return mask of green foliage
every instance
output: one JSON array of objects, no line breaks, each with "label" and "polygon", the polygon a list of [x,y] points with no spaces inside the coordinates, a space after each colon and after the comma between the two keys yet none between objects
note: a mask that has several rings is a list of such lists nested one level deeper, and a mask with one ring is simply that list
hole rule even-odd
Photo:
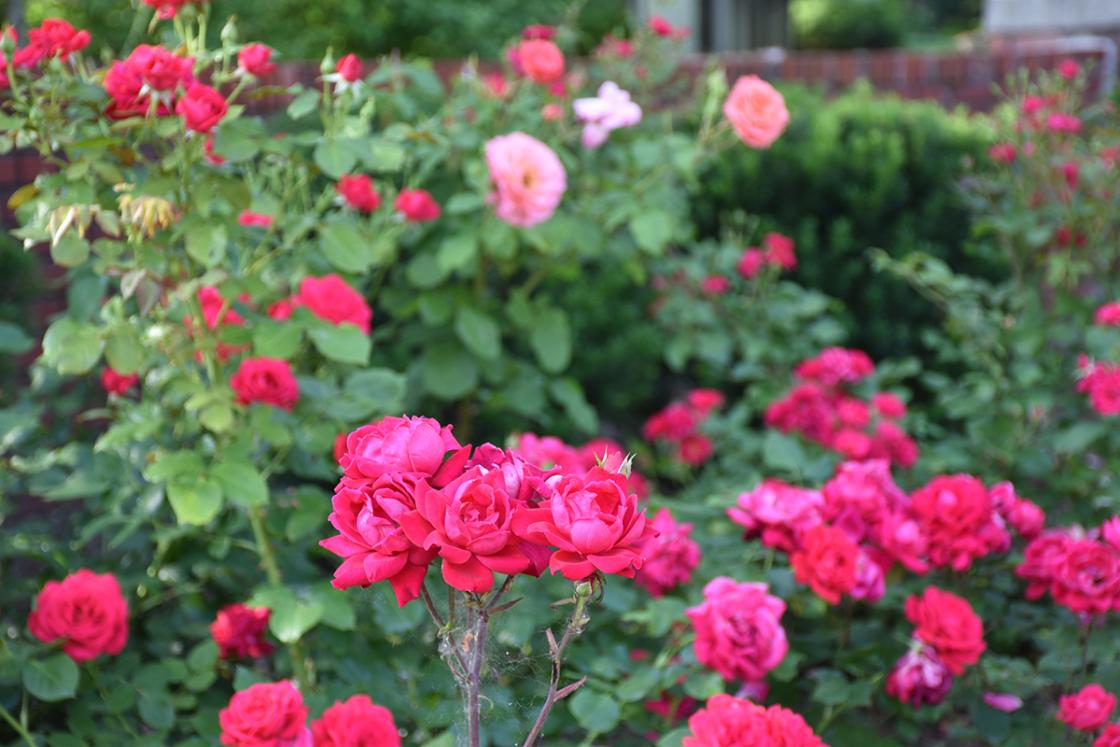
[{"label": "green foliage", "polygon": [[791,0],[790,13],[797,45],[802,49],[833,50],[869,48],[888,48],[900,46],[907,27],[907,8],[904,0]]},{"label": "green foliage", "polygon": [[923,329],[937,324],[936,309],[916,298],[903,281],[871,271],[867,250],[877,246],[900,258],[917,250],[942,259],[959,271],[991,277],[1003,270],[999,260],[982,261],[967,251],[972,216],[957,186],[968,164],[981,155],[992,136],[981,122],[962,113],[948,113],[935,104],[874,95],[868,86],[860,85],[827,103],[807,91],[787,91],[793,118],[787,133],[767,151],[734,151],[702,177],[707,199],[693,203],[701,233],[713,237],[743,225],[738,210],[759,217],[763,231],[774,230],[794,238],[798,256],[797,281],[843,302],[849,342],[877,358],[922,354]]}]

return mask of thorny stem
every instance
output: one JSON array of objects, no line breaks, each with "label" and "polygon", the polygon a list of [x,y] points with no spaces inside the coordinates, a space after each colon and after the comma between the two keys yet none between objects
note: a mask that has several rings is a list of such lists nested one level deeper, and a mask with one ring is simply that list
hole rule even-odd
[{"label": "thorny stem", "polygon": [[438,626],[438,634],[445,648],[450,652],[452,659],[449,663],[453,675],[459,682],[464,682],[468,672],[467,664],[462,655],[453,633],[454,607],[454,591],[449,589],[449,616],[446,622],[435,605],[425,585],[421,585],[421,597],[433,621]]},{"label": "thorny stem", "polygon": [[[284,583],[265,527],[263,511],[259,508],[254,508],[249,511],[249,516],[258,552],[267,577],[270,584],[274,586],[280,586]],[[298,641],[287,644],[288,652],[293,664],[293,668],[301,691],[305,693],[309,691],[311,682],[307,664]]]},{"label": "thorny stem", "polygon": [[586,677],[562,688],[559,687],[563,654],[573,638],[581,634],[589,619],[586,613],[586,608],[591,595],[590,587],[583,591],[577,586],[574,609],[566,624],[565,630],[558,643],[550,629],[547,633],[552,663],[552,670],[548,693],[535,722],[522,747],[533,747],[540,736],[544,725],[555,703],[578,689],[585,682]]}]

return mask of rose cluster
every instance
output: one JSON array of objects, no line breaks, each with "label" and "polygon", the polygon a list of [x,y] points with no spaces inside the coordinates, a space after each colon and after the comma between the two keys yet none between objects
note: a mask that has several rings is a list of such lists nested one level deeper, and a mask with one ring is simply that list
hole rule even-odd
[{"label": "rose cluster", "polygon": [[1018,496],[1009,482],[989,488],[971,475],[938,476],[908,496],[894,483],[887,460],[840,463],[833,477],[819,491],[793,486],[776,479],[765,480],[755,489],[740,495],[735,506],[727,510],[730,518],[745,528],[747,538],[759,537],[765,545],[789,553],[795,577],[833,605],[844,595],[874,603],[884,594],[884,577],[895,561],[919,575],[933,567],[964,571],[986,554],[1007,552],[1011,544],[1009,525],[1028,541],[1041,533],[1046,517],[1036,504]]},{"label": "rose cluster", "polygon": [[355,695],[344,701],[333,704],[307,726],[308,710],[299,691],[290,681],[258,683],[234,694],[226,707],[219,712],[220,742],[228,747],[348,747],[355,745],[369,745],[373,747],[400,747],[401,739],[391,711],[374,703],[367,695]]},{"label": "rose cluster", "polygon": [[[25,70],[34,68],[45,60],[56,58],[65,62],[72,55],[87,47],[91,38],[88,31],[76,29],[66,21],[55,18],[47,18],[39,26],[29,29],[27,43],[13,51],[10,66],[5,58],[0,68],[0,90],[8,88],[10,84],[9,76],[14,72],[12,68]],[[6,32],[14,43],[18,41],[17,33],[13,28],[9,27]]]},{"label": "rose cluster", "polygon": [[783,398],[770,404],[765,413],[765,425],[787,432],[798,432],[804,437],[851,460],[886,459],[900,466],[909,467],[918,459],[918,447],[898,423],[906,414],[906,407],[900,398],[890,392],[878,392],[865,401],[850,391],[851,386],[864,380],[874,373],[874,365],[866,354],[857,350],[834,347],[800,363],[794,370],[797,382]]},{"label": "rose cluster", "polygon": [[643,437],[650,442],[664,442],[675,446],[675,457],[683,463],[695,466],[702,464],[712,455],[713,449],[711,440],[699,430],[704,421],[725,404],[723,393],[713,389],[694,389],[681,401],[675,401],[649,418],[643,426]]},{"label": "rose cluster", "polygon": [[777,232],[769,232],[763,237],[762,247],[749,247],[744,250],[737,264],[737,269],[740,275],[747,279],[752,279],[758,276],[766,266],[777,267],[782,270],[794,270],[797,265],[794,240]]},{"label": "rose cluster", "polygon": [[419,596],[429,566],[438,556],[443,578],[453,589],[479,594],[494,588],[494,574],[526,574],[539,576],[546,568],[576,582],[600,573],[633,577],[643,565],[642,546],[656,533],[623,474],[600,465],[578,473],[537,467],[516,450],[484,444],[476,448],[459,444],[450,428],[424,417],[388,417],[349,433],[338,460],[344,474],[335,489],[329,521],[339,533],[320,544],[344,559],[332,582],[338,589],[389,581],[401,606]]},{"label": "rose cluster", "polygon": [[1120,610],[1120,518],[1114,517],[1099,528],[1086,531],[1078,527],[1055,528],[1042,533],[1031,541],[1025,549],[1022,563],[1016,569],[1016,574],[1027,582],[1026,597],[1032,600],[1039,599],[1048,591],[1056,603],[1079,615],[1101,615],[1114,610]]},{"label": "rose cluster", "polygon": [[160,46],[143,44],[136,47],[125,59],[113,62],[105,76],[103,85],[111,100],[107,112],[112,119],[124,119],[138,117],[179,115],[188,129],[208,136],[228,113],[229,105],[224,96],[216,89],[195,79],[195,58],[177,54]]}]

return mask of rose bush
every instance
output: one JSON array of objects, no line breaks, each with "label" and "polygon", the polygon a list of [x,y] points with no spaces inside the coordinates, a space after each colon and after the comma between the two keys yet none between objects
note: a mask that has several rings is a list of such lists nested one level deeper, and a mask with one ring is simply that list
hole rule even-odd
[{"label": "rose bush", "polygon": [[[1010,132],[1030,142],[997,149],[973,185],[978,197],[1021,198],[1020,220],[1058,219],[1051,254],[1025,252],[1001,202],[987,228],[1017,251],[1019,273],[997,289],[919,257],[878,263],[939,301],[947,315],[944,369],[923,371],[912,361],[879,361],[845,344],[837,303],[788,279],[804,262],[793,238],[749,218],[729,222],[719,240],[697,241],[688,206],[701,170],[727,148],[774,148],[799,115],[769,83],[708,71],[694,109],[666,107],[682,33],[661,19],[625,38],[605,38],[587,62],[572,59],[564,30],[532,26],[510,44],[501,75],[466,67],[445,84],[425,64],[325,56],[316,87],[264,88],[274,57],[260,42],[241,43],[231,21],[208,48],[206,3],[157,2],[166,45],[143,44],[97,70],[82,30],[52,21],[22,39],[4,34],[3,147],[35,148],[52,166],[12,198],[26,246],[42,245],[66,274],[68,308],[50,323],[26,388],[0,411],[5,517],[20,521],[0,550],[6,582],[0,589],[0,735],[29,744],[424,745],[731,745],[1060,744],[1068,726],[1107,745],[1120,678],[1113,625],[1120,605],[1120,539],[1110,477],[1114,340],[1107,255],[1075,255],[1078,242],[1108,243],[1112,188],[1110,111],[1081,112],[1078,75],[1043,76],[1040,102],[1022,101]],[[666,368],[583,377],[586,362],[639,317]],[[593,392],[626,387],[631,376],[657,378],[658,404],[615,422],[600,417]],[[257,96],[285,99],[281,125],[251,114]],[[589,335],[588,298],[609,307],[607,334]]]}]

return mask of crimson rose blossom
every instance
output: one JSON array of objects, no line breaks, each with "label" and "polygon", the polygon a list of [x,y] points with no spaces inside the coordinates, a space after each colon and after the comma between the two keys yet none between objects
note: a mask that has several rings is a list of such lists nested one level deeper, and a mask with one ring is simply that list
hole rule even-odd
[{"label": "crimson rose blossom", "polygon": [[422,485],[422,477],[415,474],[385,473],[371,483],[355,488],[339,485],[332,499],[332,512],[327,519],[340,534],[321,541],[320,545],[345,560],[334,572],[333,587],[343,590],[355,586],[365,586],[382,581],[389,581],[401,607],[418,597],[429,565],[436,555],[435,550],[426,550],[410,542],[401,526],[401,517],[416,509],[415,496]]},{"label": "crimson rose blossom", "polygon": [[238,63],[239,69],[248,74],[257,77],[262,77],[270,74],[275,71],[276,65],[271,62],[272,49],[265,45],[258,43],[253,43],[245,46],[238,52]]},{"label": "crimson rose blossom", "polygon": [[580,581],[598,572],[632,578],[644,563],[639,547],[655,532],[643,509],[639,509],[636,495],[629,492],[627,477],[595,466],[584,475],[565,475],[549,483],[550,497],[541,503],[539,508],[526,508],[515,514],[514,525],[518,535],[532,542],[557,548],[549,562],[549,568],[554,575],[558,572],[571,581]]},{"label": "crimson rose blossom", "polygon": [[298,690],[288,680],[274,683],[259,683],[235,693],[230,700],[228,706],[219,712],[219,721],[221,729],[220,742],[228,747],[312,747],[310,733],[305,724],[308,711]]},{"label": "crimson rose blossom", "polygon": [[887,694],[910,706],[917,707],[937,704],[943,701],[951,689],[953,677],[934,649],[919,642],[917,647],[913,648],[897,661],[888,676],[886,684]]},{"label": "crimson rose blossom", "polygon": [[240,603],[235,603],[220,609],[210,627],[212,637],[219,648],[220,656],[228,659],[247,658],[264,656],[271,652],[274,647],[263,638],[268,625],[271,610],[266,607],[253,608]]},{"label": "crimson rose blossom", "polygon": [[544,567],[533,568],[530,558],[522,547],[523,541],[513,533],[514,516],[525,507],[508,495],[505,477],[499,469],[486,472],[476,466],[439,490],[422,485],[415,497],[416,511],[405,514],[399,519],[407,537],[417,547],[437,550],[442,559],[442,575],[448,585],[461,591],[484,593],[493,589],[494,573],[515,574],[530,572],[538,576]]},{"label": "crimson rose blossom", "polygon": [[934,648],[953,675],[961,675],[966,667],[976,663],[986,648],[983,638],[983,629],[981,620],[974,612],[968,601],[949,592],[930,586],[919,596],[915,595],[908,598],[905,604],[905,614],[908,620],[916,626],[915,636]]},{"label": "crimson rose blossom", "polygon": [[28,31],[29,41],[24,53],[28,56],[28,63],[34,57],[34,63],[45,57],[55,57],[66,61],[72,53],[80,52],[90,43],[90,35],[88,31],[76,29],[66,21],[55,18],[50,18],[43,21],[41,25]]},{"label": "crimson rose blossom", "polygon": [[393,472],[414,473],[422,477],[432,478],[441,468],[446,454],[463,448],[452,434],[452,426],[443,426],[433,418],[405,416],[384,418],[376,423],[361,427],[347,435],[345,451],[339,462],[347,479],[360,481],[376,479],[386,473]]},{"label": "crimson rose blossom", "polygon": [[33,636],[47,644],[62,640],[62,649],[70,658],[79,663],[91,660],[103,654],[116,655],[122,651],[128,639],[128,607],[116,578],[110,574],[97,574],[87,569],[81,569],[60,581],[48,581],[36,598],[33,611],[29,615],[28,626]]},{"label": "crimson rose blossom", "polygon": [[1120,301],[1112,301],[1104,304],[1097,309],[1094,315],[1094,324],[1102,326],[1120,326]]},{"label": "crimson rose blossom", "polygon": [[997,518],[989,492],[980,480],[969,475],[938,476],[911,496],[911,505],[913,513],[929,540],[929,554],[932,564],[938,567],[950,567],[957,571],[964,571],[971,567],[973,560],[994,552],[1006,551],[1010,544],[1010,537]]},{"label": "crimson rose blossom", "polygon": [[371,178],[364,174],[356,175],[343,175],[336,184],[336,190],[346,204],[353,209],[363,213],[371,213],[380,207],[381,198],[374,188]]},{"label": "crimson rose blossom", "polygon": [[441,208],[429,192],[421,189],[402,189],[395,200],[394,207],[410,222],[429,222],[438,219],[441,213]]},{"label": "crimson rose blossom", "polygon": [[1079,731],[1090,732],[1097,731],[1108,722],[1117,705],[1117,698],[1098,684],[1089,684],[1077,693],[1064,695],[1060,698],[1057,718],[1071,728]]},{"label": "crimson rose blossom", "polygon": [[274,219],[271,215],[255,212],[248,210],[243,210],[238,217],[238,224],[244,227],[256,227],[267,228],[272,225]]},{"label": "crimson rose blossom", "polygon": [[720,673],[727,680],[739,679],[748,682],[760,680],[781,663],[788,651],[788,641],[779,620],[787,607],[782,600],[768,593],[768,586],[763,583],[738,583],[727,577],[717,577],[708,583],[703,590],[704,600],[700,605],[685,610],[696,632],[694,647],[697,660]]},{"label": "crimson rose blossom", "polygon": [[103,389],[108,393],[119,395],[125,394],[134,386],[138,383],[140,377],[136,374],[122,374],[109,367],[105,367],[101,373],[100,379]]},{"label": "crimson rose blossom", "polygon": [[821,513],[824,506],[824,499],[819,491],[797,487],[776,479],[765,479],[755,490],[741,494],[738,498],[736,506],[728,509],[727,513],[731,520],[745,527],[745,539],[760,535],[764,545],[792,553],[797,548],[802,534],[822,523]]},{"label": "crimson rose blossom", "polygon": [[829,604],[837,604],[843,594],[851,592],[856,584],[859,549],[842,529],[821,525],[811,529],[801,537],[800,547],[792,555],[790,560],[797,581],[808,585]]},{"label": "crimson rose blossom", "polygon": [[1101,614],[1120,607],[1120,554],[1111,545],[1087,539],[1069,541],[1063,548],[1063,555],[1055,567],[1050,591],[1055,601],[1077,613],[1090,613]]},{"label": "crimson rose blossom", "polygon": [[209,134],[220,122],[228,112],[228,104],[222,94],[212,87],[198,83],[191,85],[176,103],[175,111],[182,117],[187,128],[195,132]]},{"label": "crimson rose blossom", "polygon": [[354,83],[363,77],[363,66],[362,62],[358,56],[354,54],[347,54],[338,61],[336,65],[336,72],[342,79],[348,83]]},{"label": "crimson rose blossom", "polygon": [[244,405],[260,402],[290,411],[299,399],[299,387],[288,362],[282,359],[265,357],[244,359],[229,382],[236,394],[238,403]]},{"label": "crimson rose blossom", "polygon": [[401,740],[391,712],[387,708],[374,704],[367,695],[355,695],[344,701],[335,703],[323,712],[320,718],[312,722],[311,727],[315,747],[400,747]]},{"label": "crimson rose blossom", "polygon": [[192,4],[204,4],[207,0],[141,0],[144,4],[155,9],[157,16],[161,19],[166,20],[174,18],[180,9]]},{"label": "crimson rose blossom", "polygon": [[701,557],[700,547],[690,536],[693,527],[691,523],[677,522],[668,508],[662,508],[653,519],[653,527],[657,534],[646,540],[640,549],[645,561],[634,580],[654,597],[659,597],[675,587],[688,582]]},{"label": "crimson rose blossom", "polygon": [[368,335],[371,328],[372,312],[364,297],[335,273],[319,278],[307,276],[301,281],[298,293],[291,298],[294,305],[306,307],[317,317],[335,325],[346,323],[356,326]]},{"label": "crimson rose blossom", "polygon": [[691,734],[683,739],[681,747],[826,747],[823,741],[816,736],[800,715],[779,706],[763,707],[747,700],[721,693],[710,697],[704,708],[690,717],[688,723]]},{"label": "crimson rose blossom", "polygon": [[1102,732],[1093,743],[1093,747],[1120,747],[1120,724],[1109,724]]},{"label": "crimson rose blossom", "polygon": [[744,75],[737,80],[723,106],[723,112],[738,136],[744,143],[753,148],[767,148],[775,142],[788,125],[790,117],[782,95],[768,83],[755,75]]}]

